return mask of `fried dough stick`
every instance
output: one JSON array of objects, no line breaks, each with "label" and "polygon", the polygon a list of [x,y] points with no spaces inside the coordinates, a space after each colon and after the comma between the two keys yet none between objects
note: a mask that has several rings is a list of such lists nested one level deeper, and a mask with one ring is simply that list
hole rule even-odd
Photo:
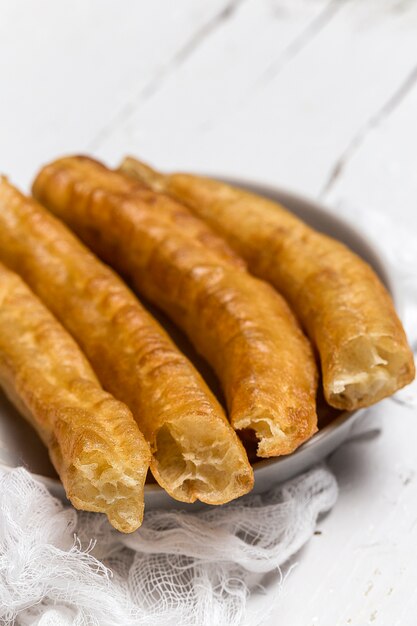
[{"label": "fried dough stick", "polygon": [[309,342],[303,335],[286,303],[269,285],[254,278],[219,252],[217,246],[204,245],[176,221],[176,215],[184,211],[177,203],[155,193],[87,158],[77,157],[63,159],[46,166],[37,177],[33,187],[34,195],[64,221],[105,260],[129,277],[138,290],[168,314],[187,334],[198,350],[214,368],[223,386],[232,424],[236,430],[248,429],[255,432],[259,441],[258,454],[264,457],[290,453],[317,430],[315,399],[317,380],[316,367]]},{"label": "fried dough stick", "polygon": [[370,405],[393,393],[413,380],[415,373],[413,359],[403,328],[397,316],[390,296],[370,266],[343,244],[311,228],[280,205],[270,200],[215,180],[184,174],[162,175],[132,158],[126,158],[122,165],[122,171],[149,185],[152,189],[164,192],[179,200],[226,238],[233,247],[243,256],[254,273],[273,284],[287,299],[319,351],[323,375],[324,392],[328,403],[337,408],[350,410]]},{"label": "fried dough stick", "polygon": [[253,472],[242,444],[228,422],[223,410],[191,363],[182,355],[164,331],[144,309],[133,294],[115,273],[103,264],[59,221],[33,200],[25,197],[3,179],[0,185],[0,259],[19,272],[76,339],[88,357],[104,387],[129,406],[152,451],[151,469],[158,482],[172,497],[185,502],[199,500],[212,504],[220,504],[242,495],[253,487]]},{"label": "fried dough stick", "polygon": [[128,408],[102,389],[86,359],[72,338],[18,276],[0,264],[0,384],[10,399],[37,431],[47,447],[52,461],[62,481],[69,499],[76,508],[91,511],[104,512],[113,526],[123,532],[133,532],[142,522],[144,484],[149,464],[150,452]]}]

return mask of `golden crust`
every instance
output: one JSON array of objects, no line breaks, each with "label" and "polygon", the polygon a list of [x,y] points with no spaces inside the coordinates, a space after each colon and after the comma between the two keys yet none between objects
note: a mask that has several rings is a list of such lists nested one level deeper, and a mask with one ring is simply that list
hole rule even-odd
[{"label": "golden crust", "polygon": [[228,422],[222,409],[190,362],[181,354],[164,331],[145,310],[119,277],[84,247],[64,225],[33,200],[26,198],[4,180],[0,186],[0,258],[23,276],[32,288],[74,336],[90,360],[104,387],[129,406],[152,449],[151,469],[155,477],[172,497],[189,503],[198,499],[211,504],[220,504],[242,495],[253,487],[253,472],[241,443]]},{"label": "golden crust", "polygon": [[44,167],[33,186],[35,196],[66,223],[101,257],[129,277],[139,291],[168,314],[188,335],[199,351],[215,369],[223,385],[232,423],[236,429],[253,429],[259,438],[258,455],[269,456],[290,453],[317,430],[317,418],[315,408],[317,376],[312,350],[285,302],[270,286],[252,277],[213,246],[202,246],[184,226],[167,217],[185,209],[175,203],[132,182],[127,186],[127,178],[85,158],[65,158]]},{"label": "golden crust", "polygon": [[37,430],[47,446],[53,463],[64,485],[68,497],[77,509],[105,512],[114,527],[124,532],[132,532],[140,525],[143,515],[143,491],[150,455],[148,447],[141,435],[128,408],[101,388],[89,364],[74,341],[17,275],[0,264],[0,383],[10,398]]},{"label": "golden crust", "polygon": [[370,405],[393,393],[413,380],[415,372],[412,354],[389,294],[369,265],[341,243],[314,230],[276,203],[243,190],[206,178],[183,174],[163,176],[130,158],[123,163],[122,170],[144,181],[150,186],[166,192],[183,202],[228,240],[231,245],[245,258],[251,270],[257,275],[269,281],[285,296],[318,349],[322,366],[324,391],[328,403],[338,408],[350,410]]}]

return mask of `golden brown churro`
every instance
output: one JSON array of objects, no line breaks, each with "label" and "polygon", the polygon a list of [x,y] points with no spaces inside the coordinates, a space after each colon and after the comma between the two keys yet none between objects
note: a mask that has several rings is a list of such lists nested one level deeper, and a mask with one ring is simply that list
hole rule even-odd
[{"label": "golden brown churro", "polygon": [[[188,335],[199,351],[215,369],[223,385],[232,423],[237,430],[252,429],[259,439],[258,455],[269,456],[290,453],[316,431],[315,397],[317,381],[316,367],[310,345],[285,302],[269,285],[252,277],[235,262],[221,253],[214,234],[210,235],[210,241],[201,242],[183,224],[176,223],[175,216],[186,210],[167,197],[157,194],[92,160],[84,157],[60,159],[42,169],[33,186],[34,195],[53,212],[62,219],[100,256],[130,278],[137,289],[169,315]],[[193,230],[203,228],[194,222]]]},{"label": "golden brown churro", "polygon": [[0,264],[0,384],[10,399],[39,433],[48,449],[52,461],[63,483],[68,497],[76,508],[106,513],[112,525],[122,532],[132,532],[141,524],[143,513],[143,500],[144,484],[149,464],[150,453],[128,408],[101,388],[88,362],[72,338],[18,276]]},{"label": "golden brown churro", "polygon": [[243,256],[254,273],[273,284],[287,299],[301,321],[320,354],[325,395],[329,404],[342,409],[354,409],[372,404],[393,393],[413,380],[415,373],[413,359],[406,337],[389,295],[379,279],[369,265],[341,243],[312,229],[280,205],[270,200],[215,180],[184,174],[162,175],[132,158],[126,158],[122,165],[122,171],[145,183],[155,190],[162,191],[181,201],[227,239],[232,246]]},{"label": "golden brown churro", "polygon": [[74,336],[87,355],[104,387],[129,406],[152,451],[151,468],[156,479],[174,498],[188,502],[199,500],[212,504],[220,504],[242,495],[253,487],[253,472],[241,443],[228,422],[224,412],[194,367],[179,351],[161,327],[144,309],[133,294],[115,273],[102,263],[58,220],[32,199],[26,198],[3,179],[0,185],[0,259],[21,274],[32,288]]}]

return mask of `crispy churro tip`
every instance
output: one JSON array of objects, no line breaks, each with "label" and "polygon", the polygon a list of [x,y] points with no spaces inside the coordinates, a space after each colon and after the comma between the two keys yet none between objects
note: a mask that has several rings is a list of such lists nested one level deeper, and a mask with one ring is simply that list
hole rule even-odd
[{"label": "crispy churro tip", "polygon": [[240,494],[249,492],[253,485],[254,479],[252,469],[248,463],[242,445],[236,437],[231,437],[225,422],[213,421],[203,433],[194,416],[186,416],[175,424],[166,423],[158,432],[156,439],[156,449],[151,465],[155,474],[160,476],[181,501],[193,502],[197,499],[208,504],[219,504],[230,501]]}]

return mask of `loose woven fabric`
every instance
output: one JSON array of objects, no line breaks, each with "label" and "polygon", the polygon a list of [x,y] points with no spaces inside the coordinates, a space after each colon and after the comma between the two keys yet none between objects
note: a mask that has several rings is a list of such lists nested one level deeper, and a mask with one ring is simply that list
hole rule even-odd
[{"label": "loose woven fabric", "polygon": [[262,578],[267,572],[275,571],[313,535],[318,516],[331,508],[337,499],[337,484],[327,467],[319,466],[263,495],[249,495],[230,505],[207,509],[193,514],[177,511],[147,511],[142,528],[129,536],[113,530],[103,515],[77,512],[54,498],[22,468],[0,472],[0,624],[24,626],[110,626],[120,625],[232,626],[261,623],[272,603],[270,594],[265,610],[252,615],[246,610],[249,594],[262,590]]}]

